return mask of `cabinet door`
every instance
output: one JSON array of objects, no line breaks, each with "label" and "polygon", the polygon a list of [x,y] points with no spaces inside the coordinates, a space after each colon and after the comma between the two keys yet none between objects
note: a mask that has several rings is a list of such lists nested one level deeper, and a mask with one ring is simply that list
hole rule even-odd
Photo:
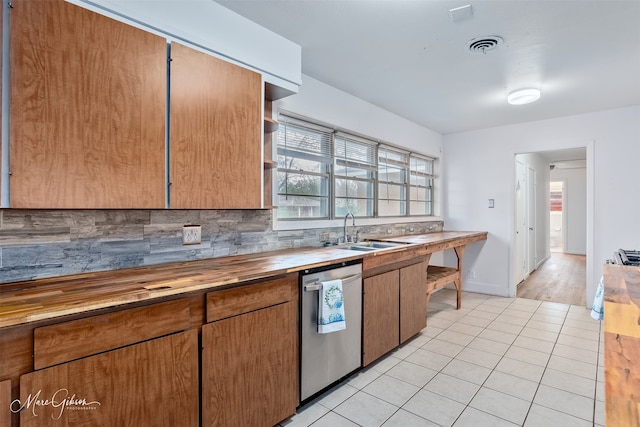
[{"label": "cabinet door", "polygon": [[426,262],[423,262],[400,269],[400,342],[402,343],[416,334],[426,327],[426,310],[427,306],[426,291],[426,272],[427,266]]},{"label": "cabinet door", "polygon": [[363,366],[366,366],[399,345],[399,274],[397,269],[389,272],[364,279],[363,285]]},{"label": "cabinet door", "polygon": [[179,44],[171,43],[170,123],[170,208],[235,209],[249,209],[262,207],[262,99],[262,80],[259,74]]},{"label": "cabinet door", "polygon": [[[198,337],[196,329],[175,334],[59,365],[20,376],[20,401],[24,408],[20,414],[21,427],[46,426],[198,426]],[[40,405],[33,400],[38,398]]]},{"label": "cabinet door", "polygon": [[295,409],[299,402],[298,385],[297,303],[288,302],[204,325],[202,331],[202,426],[261,426],[270,427],[295,413]]},{"label": "cabinet door", "polygon": [[10,202],[12,208],[165,208],[166,39],[160,37],[79,7],[62,0],[12,0],[10,53],[11,81],[10,108]]}]

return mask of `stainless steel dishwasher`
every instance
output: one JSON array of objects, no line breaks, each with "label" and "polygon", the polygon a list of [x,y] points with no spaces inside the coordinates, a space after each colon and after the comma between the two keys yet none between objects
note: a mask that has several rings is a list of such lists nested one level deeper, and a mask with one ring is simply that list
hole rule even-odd
[{"label": "stainless steel dishwasher", "polygon": [[[300,365],[301,387],[300,400],[305,400],[357,369],[361,366],[362,300],[362,267],[360,263],[354,264],[341,263],[341,264],[314,269],[306,270],[300,275],[301,291],[301,361]],[[346,329],[323,334],[318,333],[319,294],[323,281],[342,279]]]}]

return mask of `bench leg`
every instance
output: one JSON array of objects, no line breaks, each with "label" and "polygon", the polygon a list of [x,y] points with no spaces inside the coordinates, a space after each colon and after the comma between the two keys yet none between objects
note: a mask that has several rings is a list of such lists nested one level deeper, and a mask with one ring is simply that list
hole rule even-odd
[{"label": "bench leg", "polygon": [[461,305],[461,292],[462,284],[461,280],[462,276],[462,260],[466,245],[462,245],[454,248],[454,250],[458,259],[457,266],[458,273],[457,277],[454,281],[457,293],[457,309],[460,309]]}]

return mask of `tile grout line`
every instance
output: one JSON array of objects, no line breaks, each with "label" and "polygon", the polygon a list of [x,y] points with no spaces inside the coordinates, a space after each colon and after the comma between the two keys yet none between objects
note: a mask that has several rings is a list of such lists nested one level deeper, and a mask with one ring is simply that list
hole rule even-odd
[{"label": "tile grout line", "polygon": [[[534,400],[537,393],[539,389],[542,384],[542,379],[548,368],[548,366],[551,357],[560,337],[562,329],[566,322],[569,317],[569,313],[572,306],[572,304],[562,304],[568,306],[567,310],[562,317],[563,321],[558,332],[556,337],[553,343],[553,347],[549,353],[549,356],[543,370],[542,375],[537,383],[536,390],[529,404],[529,408],[527,412],[523,421],[523,426],[526,420],[533,405]],[[500,358],[500,359],[496,364],[492,370],[491,368],[491,373],[480,386],[481,389],[488,379],[495,370],[495,366],[496,366],[507,356],[505,356],[509,349],[513,347],[524,348],[522,349],[529,350],[525,347],[521,347],[513,344],[517,339],[517,338],[521,336],[522,331],[531,320],[538,311],[542,305],[544,301],[541,301],[537,306],[535,310],[529,316],[526,323],[522,326],[520,332],[516,336],[516,337],[507,350]],[[507,309],[511,308],[517,310],[517,309],[512,307],[513,303],[518,300],[517,296],[516,298],[498,314],[498,316],[502,315]],[[591,421],[593,424],[595,421],[595,398],[594,400],[594,410]],[[480,389],[478,390],[471,399],[469,403],[475,398]],[[574,415],[561,411],[557,411],[573,417]],[[559,389],[558,390],[574,394],[577,394],[565,390]],[[488,414],[498,418],[505,419],[492,414]],[[459,321],[460,319],[455,320],[451,326]],[[462,347],[467,349],[470,343]],[[488,326],[483,327],[483,331],[488,329]],[[470,405],[468,403],[465,407],[465,411]],[[546,407],[546,406],[542,405],[542,406],[552,410],[557,410],[555,409]],[[462,413],[456,418],[456,422],[459,419]],[[519,399],[524,401],[524,399],[521,399],[516,396],[511,396]],[[475,335],[473,339],[478,338],[479,335]],[[441,333],[445,331],[449,329],[448,327],[441,332]],[[436,338],[440,333],[432,338]],[[443,367],[438,373],[442,372]],[[455,358],[455,355],[452,359],[452,362]],[[467,316],[469,313],[463,316],[463,317]],[[582,419],[584,418],[577,417],[576,418]],[[493,318],[492,322],[496,320]],[[596,377],[596,384],[597,382],[597,375]],[[481,364],[476,366],[482,366]],[[497,390],[493,391],[501,392]],[[478,409],[471,407],[474,409],[478,410]],[[523,310],[518,310],[519,312]],[[462,350],[461,351],[456,354],[459,354]],[[529,362],[521,361],[527,363]],[[444,366],[446,367],[448,365],[448,364]],[[556,387],[548,386],[554,388]],[[512,422],[507,420],[505,421]],[[474,309],[478,307],[476,306]],[[536,329],[538,328],[533,328]],[[529,337],[524,337],[527,338]],[[481,351],[483,350],[478,350]],[[562,356],[557,356],[560,357]],[[516,360],[518,359],[513,359]],[[468,362],[471,363],[473,362]]]},{"label": "tile grout line", "polygon": [[[479,386],[478,390],[474,394],[471,398],[468,403],[465,404],[465,409],[457,416],[452,425],[454,425],[460,418],[464,412],[466,410],[470,407],[474,409],[487,414],[494,417],[502,419],[508,422],[512,422],[501,417],[494,415],[473,407],[469,405],[477,395],[493,372],[495,371],[495,368],[505,356],[504,355],[513,344],[514,343],[510,343],[508,348],[505,352],[500,358],[496,364],[491,370],[491,372]],[[451,361],[450,361],[437,372],[441,373],[452,361],[456,359],[457,355],[461,353],[464,349],[469,348],[475,350],[482,351],[484,350],[475,349],[469,346],[469,344],[479,337],[479,334],[473,336],[473,340],[472,340],[467,344],[463,346],[463,350],[461,350],[453,356]],[[483,331],[487,330],[489,325],[498,317],[504,313],[513,303],[517,298],[515,298],[498,313],[493,313],[498,315],[493,319],[491,321],[488,325],[482,328]],[[441,334],[449,329],[449,327],[461,320],[459,319],[455,321],[451,325],[432,338],[433,339],[437,338]],[[482,304],[482,302],[477,305],[470,311],[472,311]],[[485,302],[492,297],[488,296],[483,302]],[[466,362],[476,365],[485,368],[481,365],[477,365],[472,362]],[[468,313],[461,317],[465,317],[470,314]],[[516,338],[521,335],[519,332],[516,336]],[[430,380],[425,386],[429,384]],[[533,316],[531,315],[528,320]],[[497,332],[503,332],[502,330]],[[525,327],[523,325],[522,329]],[[494,340],[486,339],[492,341]],[[443,375],[448,375],[447,373]],[[457,378],[461,380],[463,379]]]},{"label": "tile grout line", "polygon": [[[519,332],[514,340],[509,346],[505,352],[501,355],[498,361],[491,370],[491,372],[483,382],[478,390],[470,400],[466,406],[465,410],[470,407],[470,403],[471,403],[485,384],[491,375],[496,371],[495,369],[498,365],[505,357],[506,353],[514,346],[513,342],[514,343],[520,335],[526,325],[522,326]],[[477,410],[488,414],[494,417],[502,419],[508,422],[512,422],[511,421],[501,417],[494,414],[488,413],[477,408],[471,407],[472,408]],[[499,316],[503,314],[518,298],[516,296],[513,301],[500,312]],[[533,403],[533,399],[529,406],[529,410],[527,410],[527,414],[525,414],[525,417],[521,425],[524,425],[530,409]],[[527,320],[527,324],[533,316],[534,311]],[[455,424],[462,414],[462,413],[456,418]],[[483,328],[483,331],[489,328],[488,326]],[[540,304],[539,304],[535,311],[539,308]],[[493,318],[492,322],[496,320]],[[511,396],[517,398],[519,397],[513,396]],[[477,335],[474,339],[478,337]],[[541,383],[538,383],[538,387],[539,385]],[[493,390],[499,392],[501,391]],[[522,310],[517,310],[520,311]],[[515,346],[518,347],[520,346]],[[535,398],[535,393],[534,396]]]},{"label": "tile grout line", "polygon": [[536,386],[536,390],[534,393],[530,403],[529,408],[527,412],[523,421],[523,427],[533,407],[535,398],[542,384],[543,379],[548,367],[552,355],[560,336],[562,329],[567,318],[570,310],[571,305],[570,304],[563,318],[563,321],[559,331],[554,342],[550,353],[539,381]]}]

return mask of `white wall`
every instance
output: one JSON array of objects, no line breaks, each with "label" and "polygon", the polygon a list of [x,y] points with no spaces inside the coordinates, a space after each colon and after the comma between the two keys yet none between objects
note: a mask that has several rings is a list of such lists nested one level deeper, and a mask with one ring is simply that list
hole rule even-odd
[{"label": "white wall", "polygon": [[352,131],[366,136],[410,149],[420,153],[436,157],[442,157],[442,135],[349,94],[303,74],[302,83],[298,93],[278,101],[275,107],[291,112],[337,127]]},{"label": "white wall", "polygon": [[586,168],[562,169],[555,168],[550,174],[550,180],[565,180],[566,184],[564,189],[565,195],[566,206],[563,207],[563,215],[566,215],[566,240],[564,243],[566,253],[586,255],[586,231],[587,220],[586,213],[587,207],[586,203],[587,185],[587,177]]},{"label": "white wall", "polygon": [[[597,282],[602,273],[602,265],[616,248],[640,248],[638,169],[640,154],[640,105],[625,108],[449,135],[444,136],[444,169],[445,181],[444,218],[447,229],[487,230],[490,236],[483,246],[471,245],[466,253],[465,280],[467,289],[509,296],[515,295],[515,285],[512,280],[513,215],[514,157],[516,153],[523,153],[581,147],[587,147],[587,304],[592,301]],[[487,198],[496,199],[496,209],[487,209]],[[476,279],[469,280],[468,272],[473,267]],[[590,215],[589,205],[594,206]]]}]

